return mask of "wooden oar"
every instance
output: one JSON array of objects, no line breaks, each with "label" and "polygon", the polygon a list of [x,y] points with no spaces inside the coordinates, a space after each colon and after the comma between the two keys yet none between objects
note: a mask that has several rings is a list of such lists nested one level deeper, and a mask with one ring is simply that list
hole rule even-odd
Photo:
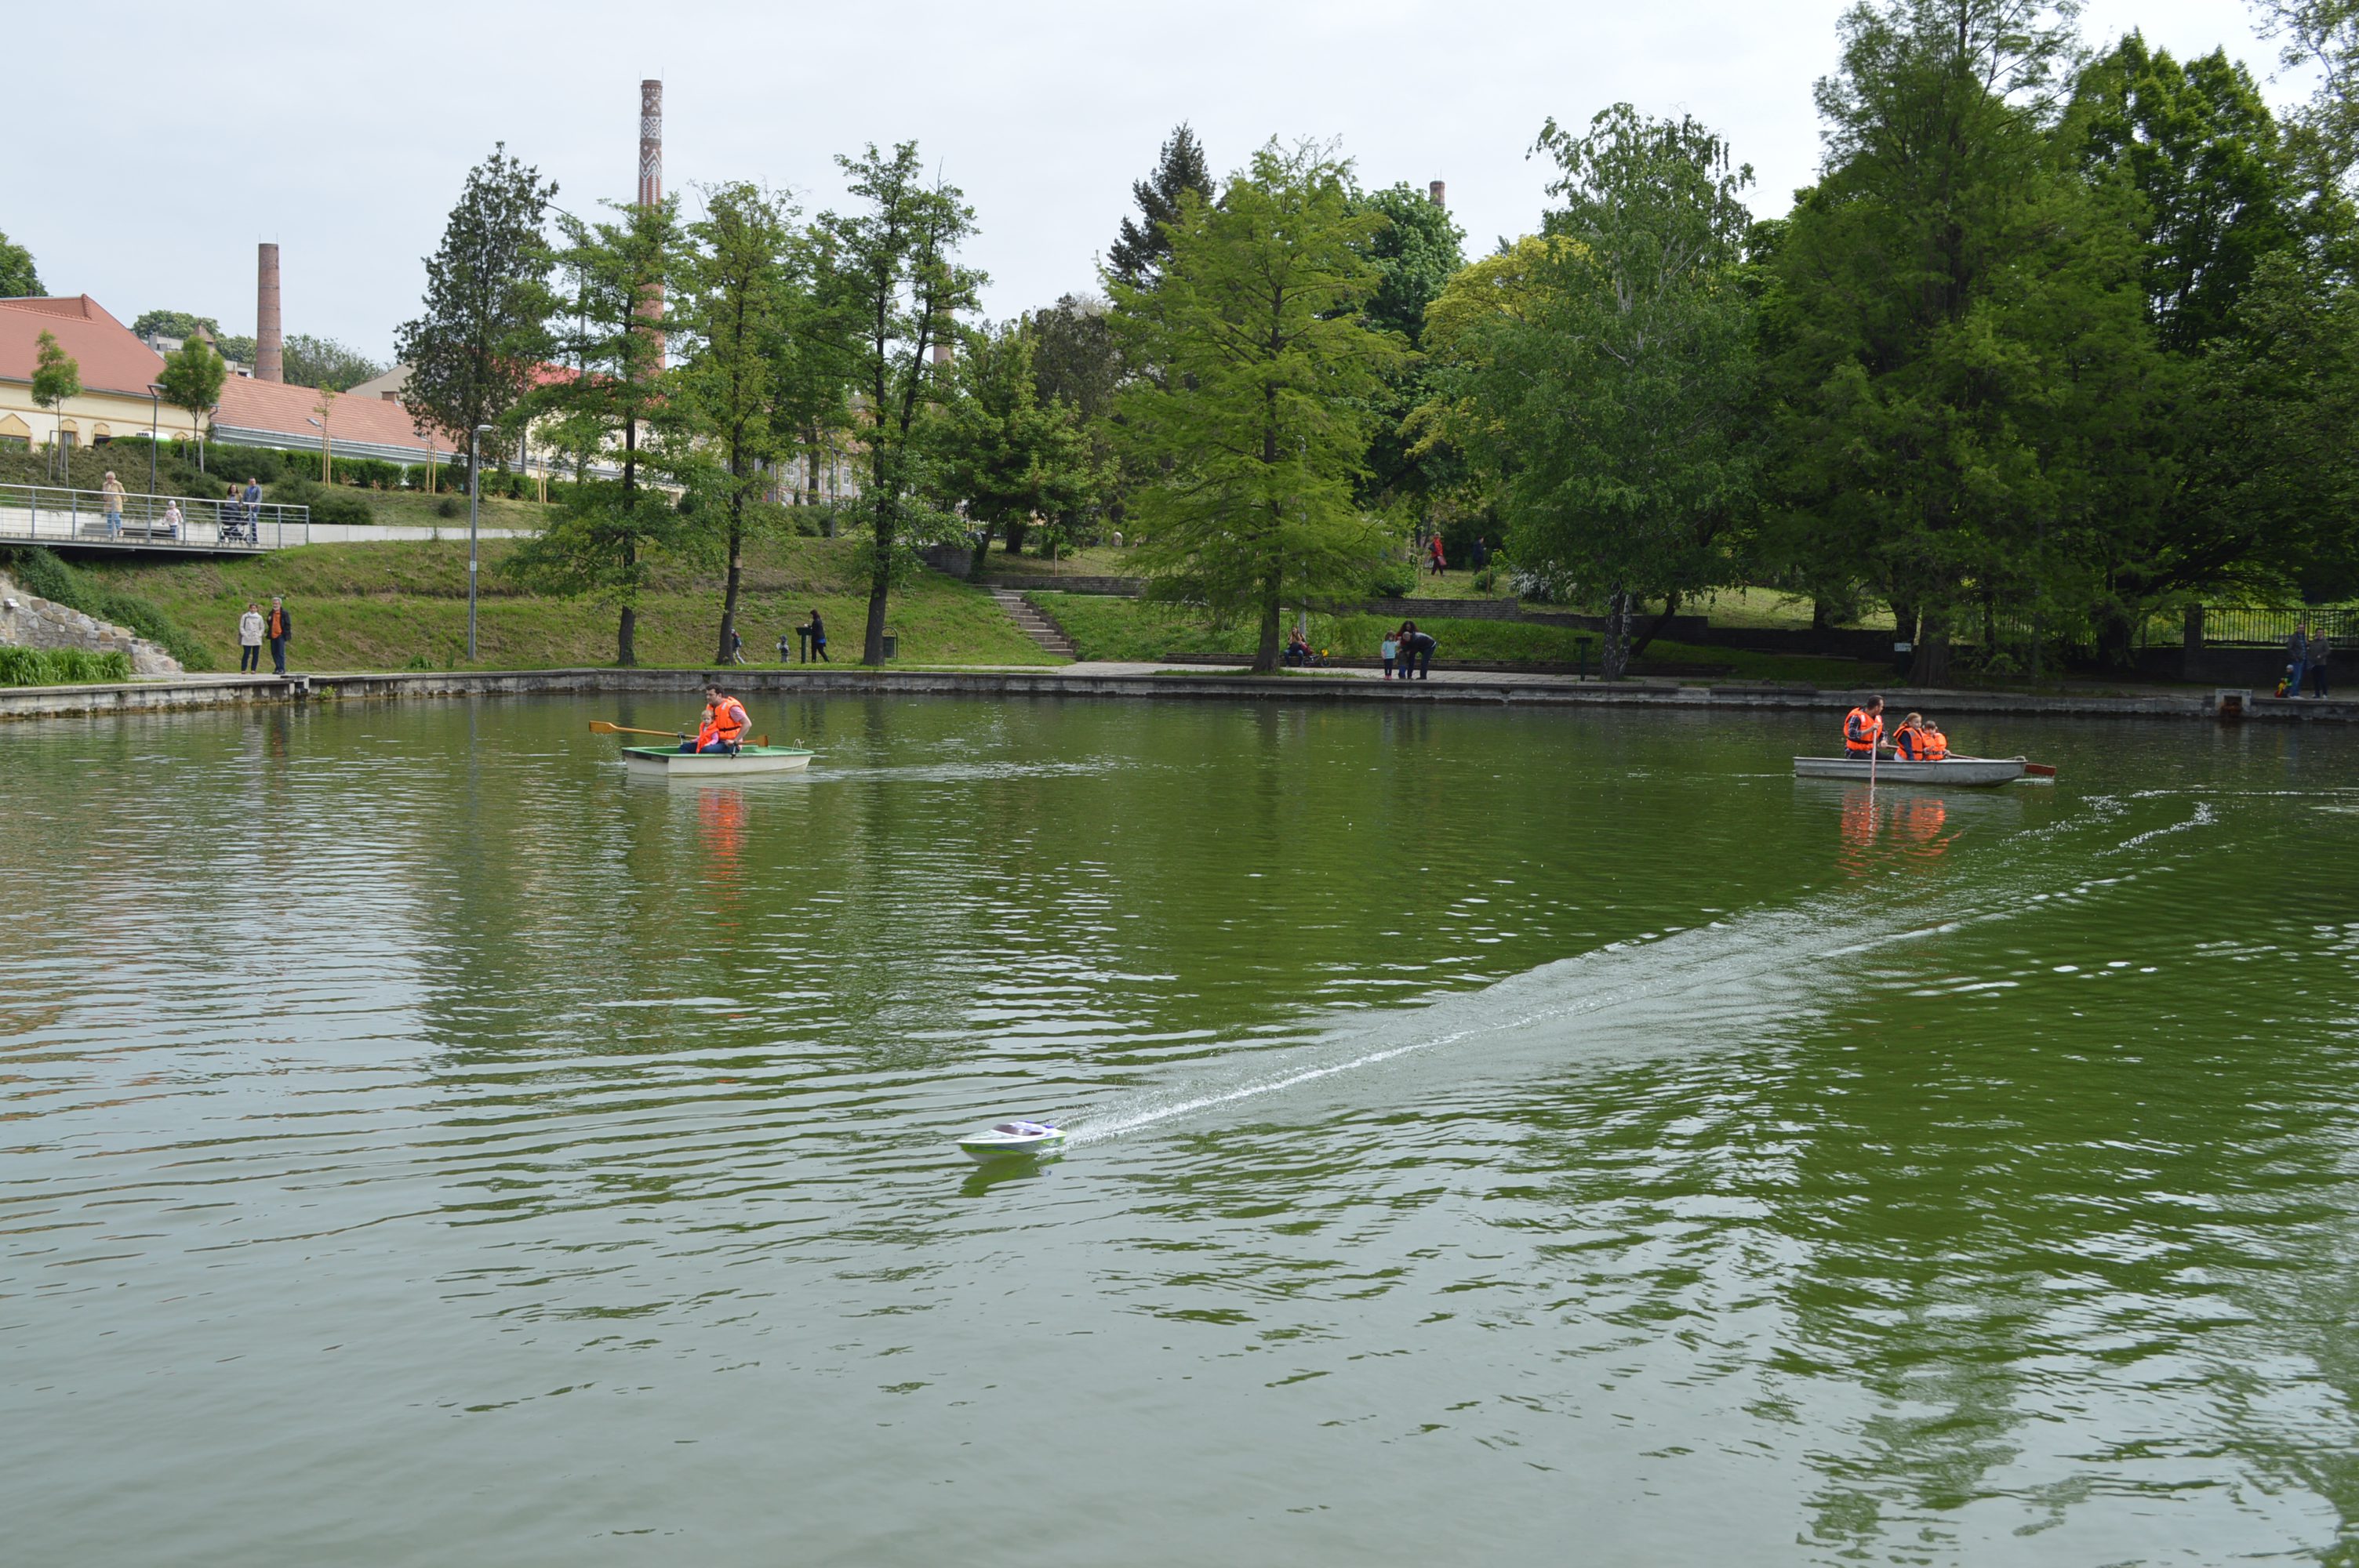
[{"label": "wooden oar", "polygon": [[682,738],[681,731],[661,731],[626,727],[604,720],[592,720],[588,726],[592,733],[632,734],[664,736],[676,740]]},{"label": "wooden oar", "polygon": [[[2026,762],[2025,773],[2028,776],[2053,778],[2058,775],[2055,765]],[[1998,759],[1984,758],[1951,752],[1948,755],[1954,760],[1968,762],[2003,761],[2013,761],[2017,759]]]}]

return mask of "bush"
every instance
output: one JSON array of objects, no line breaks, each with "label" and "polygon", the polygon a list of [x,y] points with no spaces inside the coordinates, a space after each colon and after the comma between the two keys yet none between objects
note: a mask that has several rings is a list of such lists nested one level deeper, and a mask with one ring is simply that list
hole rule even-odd
[{"label": "bush", "polygon": [[1379,597],[1390,599],[1406,598],[1418,582],[1415,568],[1404,562],[1389,559],[1380,564],[1371,572],[1368,581],[1369,590]]},{"label": "bush", "polygon": [[128,681],[134,674],[130,655],[118,650],[100,651],[70,648],[38,650],[0,645],[0,686],[22,687],[27,686],[103,683]]},{"label": "bush", "polygon": [[437,501],[434,510],[438,517],[444,519],[455,519],[463,514],[464,509],[457,497],[445,494]]},{"label": "bush", "polygon": [[1487,594],[1495,590],[1497,577],[1495,568],[1486,566],[1475,575],[1472,580],[1472,587],[1475,592]]},{"label": "bush", "polygon": [[188,670],[211,669],[212,662],[201,643],[147,599],[110,589],[98,576],[72,568],[46,548],[28,546],[0,553],[0,563],[26,590],[104,622],[122,626],[163,647]]}]

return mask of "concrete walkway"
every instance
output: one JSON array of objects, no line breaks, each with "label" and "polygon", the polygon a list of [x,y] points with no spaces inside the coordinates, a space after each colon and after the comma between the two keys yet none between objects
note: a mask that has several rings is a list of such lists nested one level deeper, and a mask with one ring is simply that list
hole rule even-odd
[{"label": "concrete walkway", "polygon": [[[692,699],[707,679],[718,677],[750,701],[806,695],[935,695],[1005,699],[1101,697],[1304,703],[1328,702],[1842,713],[1865,692],[1629,680],[1610,685],[1557,676],[1438,670],[1427,680],[1384,682],[1377,672],[1346,669],[1260,676],[1197,665],[1104,662],[1050,666],[955,667],[741,666],[725,670],[592,668],[515,671],[310,673],[292,676],[195,675],[111,685],[0,688],[0,719],[167,711],[200,708],[344,700],[646,693]],[[2224,717],[2212,693],[2179,688],[2133,692],[2037,694],[1971,690],[1891,690],[1889,699],[1949,719],[1973,715],[2165,718],[2212,721]],[[2263,722],[2359,722],[2359,701],[2256,697],[2243,704],[2242,717]]]}]

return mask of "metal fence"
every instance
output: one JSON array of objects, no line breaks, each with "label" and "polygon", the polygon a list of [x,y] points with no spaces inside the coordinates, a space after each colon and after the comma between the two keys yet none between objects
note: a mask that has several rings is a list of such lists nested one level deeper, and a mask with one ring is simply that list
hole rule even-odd
[{"label": "metal fence", "polygon": [[2348,646],[2359,640],[2359,610],[2204,606],[2201,611],[2201,643],[2208,646],[2285,647],[2295,632],[2306,623],[2313,634],[2322,634],[2340,646]]},{"label": "metal fence", "polygon": [[56,487],[0,484],[0,541],[124,548],[162,546],[182,549],[264,550],[310,543],[310,518],[308,506],[140,493],[111,498],[99,492]]}]

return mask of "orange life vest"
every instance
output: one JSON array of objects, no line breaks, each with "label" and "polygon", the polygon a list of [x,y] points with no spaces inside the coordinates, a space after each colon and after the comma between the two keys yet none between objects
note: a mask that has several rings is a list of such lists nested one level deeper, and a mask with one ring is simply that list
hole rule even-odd
[{"label": "orange life vest", "polygon": [[700,747],[715,741],[734,744],[739,742],[750,726],[750,719],[740,703],[735,698],[723,697],[718,702],[708,704],[697,741]]},{"label": "orange life vest", "polygon": [[1924,736],[1921,728],[1904,723],[1893,731],[1891,739],[1896,757],[1908,760],[1920,760]]},{"label": "orange life vest", "polygon": [[1919,734],[1917,746],[1914,754],[1918,760],[1931,761],[1942,760],[1947,754],[1946,735],[1929,725]]},{"label": "orange life vest", "polygon": [[1856,756],[1867,756],[1874,752],[1882,735],[1883,721],[1880,717],[1870,717],[1863,708],[1854,708],[1844,719],[1843,735],[1846,753]]}]

